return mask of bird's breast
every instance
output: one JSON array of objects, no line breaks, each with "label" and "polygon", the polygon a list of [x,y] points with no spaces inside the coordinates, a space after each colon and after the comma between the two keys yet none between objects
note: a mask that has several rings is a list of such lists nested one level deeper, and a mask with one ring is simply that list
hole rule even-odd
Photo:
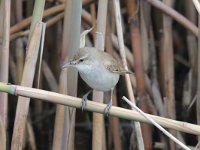
[{"label": "bird's breast", "polygon": [[119,74],[113,73],[108,70],[103,66],[99,65],[96,66],[92,65],[85,65],[84,68],[78,69],[79,72],[82,79],[92,88],[99,91],[108,91],[116,85],[119,79]]}]

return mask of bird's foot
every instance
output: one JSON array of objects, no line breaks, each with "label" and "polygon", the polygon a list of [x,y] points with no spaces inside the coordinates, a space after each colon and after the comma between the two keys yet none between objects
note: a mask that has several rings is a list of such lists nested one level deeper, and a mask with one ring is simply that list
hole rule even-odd
[{"label": "bird's foot", "polygon": [[88,91],[85,95],[83,95],[81,103],[81,110],[84,111],[84,110],[87,105],[88,95],[93,91],[92,90]]},{"label": "bird's foot", "polygon": [[105,108],[104,111],[104,115],[108,117],[110,113],[110,110],[112,106],[112,101],[111,99]]}]

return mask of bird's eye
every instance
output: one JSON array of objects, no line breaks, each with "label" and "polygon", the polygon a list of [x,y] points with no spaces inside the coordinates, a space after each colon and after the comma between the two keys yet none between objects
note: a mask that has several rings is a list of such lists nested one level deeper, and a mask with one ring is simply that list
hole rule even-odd
[{"label": "bird's eye", "polygon": [[84,60],[85,59],[80,59],[79,62],[83,62]]}]

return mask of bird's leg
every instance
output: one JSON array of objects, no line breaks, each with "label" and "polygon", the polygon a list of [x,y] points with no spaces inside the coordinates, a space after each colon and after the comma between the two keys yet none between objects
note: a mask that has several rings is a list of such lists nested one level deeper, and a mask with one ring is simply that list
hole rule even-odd
[{"label": "bird's leg", "polygon": [[93,90],[89,90],[85,95],[83,95],[81,103],[81,110],[83,111],[85,108],[87,104],[88,96],[92,91]]},{"label": "bird's leg", "polygon": [[110,100],[107,105],[105,109],[104,108],[104,113],[107,117],[108,115],[109,117],[110,109],[112,106],[112,101],[113,89],[111,89],[111,93]]}]

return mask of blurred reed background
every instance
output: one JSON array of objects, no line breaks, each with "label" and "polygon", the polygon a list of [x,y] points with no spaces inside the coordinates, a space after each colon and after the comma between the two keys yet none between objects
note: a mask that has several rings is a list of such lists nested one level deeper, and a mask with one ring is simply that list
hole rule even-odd
[{"label": "blurred reed background", "polygon": [[[79,47],[80,33],[94,26],[93,32],[86,36],[86,46],[103,49],[112,55],[135,73],[134,75],[122,76],[114,91],[113,100],[114,105],[125,108],[130,109],[128,105],[120,99],[124,95],[136,100],[136,104],[145,112],[155,115],[196,124],[200,122],[200,92],[198,75],[200,75],[198,48],[198,14],[191,0],[121,0],[120,4],[122,29],[124,41],[120,41],[120,27],[115,16],[117,10],[115,0],[20,0],[0,0],[0,81],[2,82],[38,88],[37,82],[39,72],[41,71],[40,83],[39,88],[78,97],[82,97],[90,88],[79,78],[77,71],[61,71],[60,65],[70,59]],[[138,133],[135,129],[136,124],[131,121],[95,114],[61,105],[57,105],[39,100],[13,96],[0,92],[0,146],[4,149],[18,150],[22,149],[33,150],[65,150],[90,150],[128,150],[144,149],[137,143]],[[142,132],[145,150],[159,149],[174,150],[178,149],[177,145],[150,124],[137,123]],[[174,136],[187,145],[194,148],[198,142],[198,136],[169,130]],[[41,35],[44,31],[41,22],[46,23],[45,35],[41,70],[39,68]],[[94,93],[94,99],[103,99],[103,93]],[[99,38],[96,32],[101,33],[103,38]]]}]

